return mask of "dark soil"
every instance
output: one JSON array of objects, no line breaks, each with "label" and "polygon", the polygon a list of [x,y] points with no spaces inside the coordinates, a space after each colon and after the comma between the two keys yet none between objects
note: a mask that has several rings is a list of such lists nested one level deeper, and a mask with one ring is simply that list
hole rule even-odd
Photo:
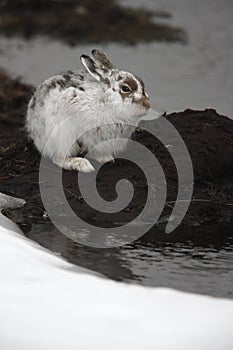
[{"label": "dark soil", "polygon": [[[184,220],[175,231],[170,234],[164,233],[165,225],[163,219],[148,232],[140,241],[146,243],[156,244],[170,242],[186,242],[190,241],[194,244],[224,244],[228,239],[233,237],[232,225],[233,217],[233,121],[226,117],[218,115],[214,110],[209,109],[204,111],[185,110],[184,112],[167,115],[166,118],[174,125],[181,135],[190,153],[193,164],[195,179],[193,199]],[[31,142],[27,139],[24,127],[24,117],[28,100],[34,87],[10,79],[3,71],[0,76],[0,192],[26,199],[26,204],[23,208],[4,210],[5,214],[20,225],[25,234],[51,249],[59,251],[66,256],[67,252],[67,246],[77,246],[74,242],[63,236],[55,229],[46,215],[40,196],[38,182],[38,169],[41,157]],[[107,164],[102,167],[98,176],[98,187],[100,192],[105,199],[112,200],[115,195],[115,185],[119,179],[127,177],[134,185],[135,191],[134,198],[127,208],[115,216],[102,215],[86,205],[78,190],[76,172],[63,171],[63,186],[69,202],[73,209],[86,221],[100,225],[111,226],[113,222],[127,222],[133,219],[143,208],[147,195],[147,185],[141,170],[131,163],[119,158],[114,164]],[[177,194],[177,176],[175,166],[166,148],[161,145],[159,141],[144,131],[138,131],[135,136],[136,140],[145,145],[154,153],[161,164],[166,175],[168,186],[167,200],[162,219],[170,214]],[[32,233],[32,228],[38,225],[40,233]]]},{"label": "dark soil", "polygon": [[121,42],[133,44],[139,42],[164,41],[172,42],[177,41],[184,43],[188,40],[183,30],[168,24],[164,24],[154,21],[154,17],[169,17],[169,14],[160,12],[154,12],[143,9],[124,7],[118,4],[116,0],[55,0],[51,1],[45,0],[2,0],[0,3],[0,32],[10,36],[22,36],[28,38],[37,35],[43,35],[64,40],[67,43],[73,45],[78,43]]}]

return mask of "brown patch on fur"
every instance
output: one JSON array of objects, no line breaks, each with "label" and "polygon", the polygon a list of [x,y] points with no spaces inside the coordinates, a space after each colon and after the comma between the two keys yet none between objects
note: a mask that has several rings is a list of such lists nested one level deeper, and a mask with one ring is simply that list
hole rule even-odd
[{"label": "brown patch on fur", "polygon": [[80,90],[81,91],[85,91],[85,90],[76,79],[72,77],[68,74],[63,74],[62,78],[55,80],[55,86],[53,87],[60,87],[61,90],[63,90],[67,88],[72,87]]},{"label": "brown patch on fur", "polygon": [[112,63],[108,58],[105,53],[102,52],[98,50],[93,49],[95,50],[92,50],[92,54],[97,62],[100,64],[102,69],[107,70],[114,68],[113,64]]},{"label": "brown patch on fur", "polygon": [[140,77],[136,76],[136,78],[140,83],[142,87],[142,93],[144,97],[145,95],[145,85],[143,81]]},{"label": "brown patch on fur", "polygon": [[150,102],[149,98],[145,97],[143,97],[142,101],[142,105],[147,109],[151,108],[150,107]]},{"label": "brown patch on fur", "polygon": [[150,107],[150,101],[148,97],[144,96],[139,100],[135,100],[134,98],[133,102],[141,105],[147,109],[151,108]]},{"label": "brown patch on fur", "polygon": [[45,92],[44,93],[46,96],[52,88],[53,89],[57,88],[57,81],[54,79],[50,79],[48,83],[47,81],[46,83],[41,85],[41,90]]},{"label": "brown patch on fur", "polygon": [[122,85],[127,84],[131,90],[131,92],[133,92],[137,90],[138,89],[138,85],[136,81],[134,79],[130,78],[126,78],[123,82]]},{"label": "brown patch on fur", "polygon": [[124,100],[131,95],[131,92],[125,93],[121,91],[121,88],[120,91],[119,91],[122,98]]},{"label": "brown patch on fur", "polygon": [[128,97],[134,92],[138,89],[138,85],[136,81],[133,79],[129,77],[125,79],[121,84],[121,86],[126,85],[128,85],[131,91],[127,92],[123,92],[120,88],[120,91],[119,91],[121,95],[123,100]]},{"label": "brown patch on fur", "polygon": [[84,81],[84,76],[82,74],[78,74],[79,79],[82,81]]}]

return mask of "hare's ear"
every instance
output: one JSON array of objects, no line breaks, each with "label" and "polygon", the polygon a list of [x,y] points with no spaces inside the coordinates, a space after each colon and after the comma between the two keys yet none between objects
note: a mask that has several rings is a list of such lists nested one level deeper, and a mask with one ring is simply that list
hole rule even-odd
[{"label": "hare's ear", "polygon": [[92,76],[98,81],[102,81],[100,72],[101,73],[94,61],[87,55],[81,55],[81,57],[80,58],[82,63],[91,76]]},{"label": "hare's ear", "polygon": [[100,68],[104,70],[102,71],[108,71],[112,69],[114,69],[114,65],[112,63],[106,55],[106,54],[98,50],[94,49],[93,51],[92,49],[92,54],[95,60],[95,61],[99,67]]}]

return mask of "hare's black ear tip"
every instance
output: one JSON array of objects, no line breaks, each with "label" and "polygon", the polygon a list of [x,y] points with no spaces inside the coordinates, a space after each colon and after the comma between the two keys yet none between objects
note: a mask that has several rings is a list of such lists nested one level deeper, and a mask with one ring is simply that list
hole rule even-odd
[{"label": "hare's black ear tip", "polygon": [[88,55],[82,54],[80,57],[81,61],[83,59],[88,59],[90,57]]},{"label": "hare's black ear tip", "polygon": [[92,55],[96,55],[94,54],[98,53],[98,50],[96,49],[94,49],[91,51]]}]

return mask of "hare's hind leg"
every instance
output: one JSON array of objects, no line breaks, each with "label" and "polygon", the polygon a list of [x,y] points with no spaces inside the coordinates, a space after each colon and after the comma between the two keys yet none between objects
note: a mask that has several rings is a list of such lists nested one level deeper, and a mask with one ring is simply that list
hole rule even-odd
[{"label": "hare's hind leg", "polygon": [[68,157],[70,158],[65,158],[65,160],[55,159],[53,159],[53,163],[64,169],[69,170],[74,170],[82,172],[87,172],[85,173],[91,172],[95,170],[94,168],[88,160],[84,158],[80,157]]}]

